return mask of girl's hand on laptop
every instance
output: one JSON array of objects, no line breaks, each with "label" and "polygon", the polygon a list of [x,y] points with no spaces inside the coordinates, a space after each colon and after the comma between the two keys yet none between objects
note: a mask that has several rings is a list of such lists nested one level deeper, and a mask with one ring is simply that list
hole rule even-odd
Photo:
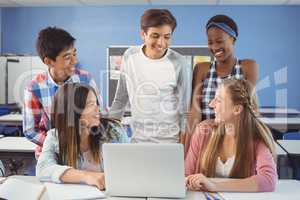
[{"label": "girl's hand on laptop", "polygon": [[189,190],[194,190],[211,191],[217,191],[216,184],[204,175],[200,173],[201,174],[196,174],[188,176],[186,180],[186,185]]},{"label": "girl's hand on laptop", "polygon": [[104,173],[95,172],[87,171],[86,170],[85,178],[85,182],[86,184],[95,186],[100,190],[104,190],[105,188],[105,182]]}]

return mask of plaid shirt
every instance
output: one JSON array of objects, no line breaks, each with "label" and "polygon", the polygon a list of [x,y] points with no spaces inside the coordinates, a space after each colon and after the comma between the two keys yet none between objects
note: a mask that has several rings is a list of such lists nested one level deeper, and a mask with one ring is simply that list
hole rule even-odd
[{"label": "plaid shirt", "polygon": [[206,79],[204,80],[202,94],[202,101],[200,102],[201,108],[201,113],[202,117],[201,120],[212,119],[216,118],[215,117],[214,109],[210,108],[209,104],[211,101],[215,96],[216,90],[219,84],[225,79],[233,78],[238,79],[242,79],[244,78],[242,70],[240,64],[241,63],[237,60],[236,64],[233,68],[231,74],[228,75],[224,77],[218,77],[217,75],[215,61],[211,64],[209,71],[208,71]]},{"label": "plaid shirt", "polygon": [[[23,131],[25,136],[31,141],[38,145],[37,146],[35,153],[37,159],[41,152],[42,147],[47,133],[47,131],[51,129],[50,116],[52,101],[53,96],[59,87],[59,85],[53,80],[48,71],[46,71],[37,75],[29,84],[25,89],[24,94],[23,124]],[[75,82],[84,83],[88,84],[93,87],[98,95],[98,99],[100,104],[102,103],[96,83],[89,73],[81,69],[76,69],[74,73],[65,83],[70,83]]]}]

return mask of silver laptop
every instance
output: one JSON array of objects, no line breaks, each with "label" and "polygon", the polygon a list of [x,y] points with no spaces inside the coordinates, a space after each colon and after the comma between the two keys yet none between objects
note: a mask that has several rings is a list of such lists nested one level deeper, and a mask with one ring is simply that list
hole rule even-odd
[{"label": "silver laptop", "polygon": [[141,143],[137,144],[103,144],[103,156],[105,176],[106,190],[107,195],[112,196],[146,197],[159,197],[180,198],[184,198],[186,193],[185,190],[184,162],[183,146],[180,144],[160,144]]}]

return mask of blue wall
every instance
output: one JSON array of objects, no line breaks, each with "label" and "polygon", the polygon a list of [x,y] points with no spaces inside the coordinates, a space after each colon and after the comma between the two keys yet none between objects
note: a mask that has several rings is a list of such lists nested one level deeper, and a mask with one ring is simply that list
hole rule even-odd
[{"label": "blue wall", "polygon": [[[300,16],[300,6],[194,6],[164,6],[172,11],[178,21],[178,27],[174,34],[173,45],[201,45],[206,44],[206,37],[204,27],[207,20],[213,15],[223,13],[233,17],[239,26],[240,34],[236,44],[236,53],[239,58],[251,58],[256,60],[260,66],[260,74],[258,86],[258,95],[261,105],[268,106],[285,106],[300,109],[300,93],[296,83],[300,70],[298,63],[300,40],[299,34],[300,30],[300,24],[298,20]],[[139,19],[144,10],[150,7],[138,6],[111,6],[109,7],[64,7],[58,8],[54,7],[48,8],[2,8],[2,53],[29,53],[35,55],[35,41],[38,31],[47,26],[53,25],[64,28],[77,38],[76,47],[77,45],[80,64],[84,68],[92,72],[105,97],[107,97],[107,88],[106,78],[101,77],[101,70],[106,70],[106,47],[110,45],[127,45],[138,44],[142,42],[139,36]]]}]

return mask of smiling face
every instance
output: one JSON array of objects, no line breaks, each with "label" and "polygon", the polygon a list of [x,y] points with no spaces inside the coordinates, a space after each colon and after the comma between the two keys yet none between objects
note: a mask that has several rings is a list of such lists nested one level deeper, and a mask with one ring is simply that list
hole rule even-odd
[{"label": "smiling face", "polygon": [[155,27],[151,27],[146,30],[148,31],[141,30],[141,36],[144,41],[145,45],[144,52],[146,56],[152,59],[158,59],[164,56],[168,47],[170,46],[171,42],[172,30],[170,26],[168,25],[161,25],[163,26]]},{"label": "smiling face", "polygon": [[235,42],[233,37],[232,37],[222,30],[216,27],[210,27],[207,32],[208,44],[208,48],[209,48],[211,52],[217,60],[219,62],[223,62],[227,60],[229,58],[233,58],[234,56],[234,44]]},{"label": "smiling face", "polygon": [[43,61],[49,66],[49,70],[52,77],[55,82],[60,83],[61,83],[65,81],[72,75],[73,75],[75,71],[75,67],[77,63],[77,58],[76,49],[73,45],[71,47],[65,50],[61,51],[55,60],[51,59],[47,57]]},{"label": "smiling face", "polygon": [[81,116],[80,120],[84,122],[86,127],[98,126],[100,123],[100,114],[99,109],[100,111],[99,105],[98,105],[96,96],[93,91],[89,91],[86,101],[86,104],[84,109],[82,113],[81,112]]},{"label": "smiling face", "polygon": [[233,104],[230,94],[229,94],[224,86],[222,86],[218,88],[216,92],[215,98],[211,101],[209,106],[214,109],[215,113],[215,122],[219,123],[222,122],[228,123],[233,122],[233,121],[235,118],[237,113],[235,112],[236,110],[236,105]]}]

